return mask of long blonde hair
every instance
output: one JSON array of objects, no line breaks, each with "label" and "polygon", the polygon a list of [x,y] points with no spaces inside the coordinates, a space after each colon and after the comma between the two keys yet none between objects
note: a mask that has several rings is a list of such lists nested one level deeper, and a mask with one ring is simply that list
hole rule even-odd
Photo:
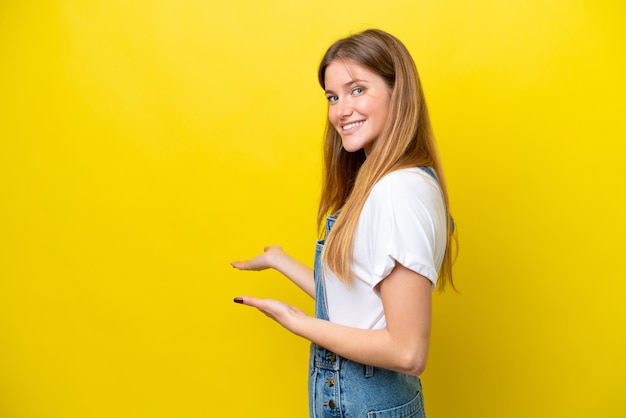
[{"label": "long blonde hair", "polygon": [[350,283],[353,278],[352,265],[355,232],[361,210],[374,185],[385,175],[396,170],[409,167],[430,166],[435,170],[444,196],[447,214],[447,236],[446,247],[437,285],[438,290],[443,290],[447,282],[454,287],[452,280],[452,260],[451,239],[453,234],[445,179],[438,154],[424,97],[416,67],[406,47],[395,37],[380,30],[370,29],[335,42],[327,51],[320,64],[318,72],[319,83],[325,90],[325,72],[330,63],[337,60],[354,62],[364,66],[382,77],[392,90],[388,118],[382,132],[366,158],[363,150],[351,153],[343,149],[340,135],[327,120],[324,149],[324,171],[322,193],[318,211],[318,225],[322,226],[325,217],[331,213],[339,212],[339,216],[326,240],[324,258],[326,264],[343,282]]}]

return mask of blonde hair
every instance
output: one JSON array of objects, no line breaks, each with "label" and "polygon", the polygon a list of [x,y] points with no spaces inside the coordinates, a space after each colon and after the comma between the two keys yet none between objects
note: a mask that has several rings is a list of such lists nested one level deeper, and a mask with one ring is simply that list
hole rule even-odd
[{"label": "blonde hair", "polygon": [[343,281],[349,283],[353,280],[352,264],[355,233],[361,210],[374,185],[384,176],[393,171],[408,167],[429,166],[435,170],[442,190],[447,212],[447,238],[446,247],[437,285],[438,290],[443,290],[448,282],[453,288],[451,239],[453,234],[446,185],[431,126],[427,108],[416,67],[406,47],[395,37],[380,30],[370,29],[335,42],[327,51],[320,64],[318,72],[319,83],[325,90],[325,71],[329,64],[337,60],[355,62],[374,72],[384,79],[392,90],[388,118],[384,128],[366,158],[363,150],[351,153],[343,149],[340,135],[327,120],[324,149],[324,169],[322,193],[318,211],[318,223],[321,227],[326,216],[331,213],[340,212],[331,232],[326,238],[324,257],[325,264]]}]

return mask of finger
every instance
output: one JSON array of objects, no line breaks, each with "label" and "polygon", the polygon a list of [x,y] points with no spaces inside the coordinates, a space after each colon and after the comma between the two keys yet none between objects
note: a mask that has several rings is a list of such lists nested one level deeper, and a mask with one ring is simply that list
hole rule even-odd
[{"label": "finger", "polygon": [[240,270],[250,270],[254,269],[254,267],[251,262],[252,261],[247,260],[245,261],[237,261],[231,262],[231,266]]},{"label": "finger", "polygon": [[251,297],[234,297],[233,302],[240,304],[246,305],[247,306],[258,307],[258,305],[259,299],[258,299]]},{"label": "finger", "polygon": [[231,266],[238,269],[243,269],[245,264],[245,262],[243,261],[233,261],[235,262],[231,262]]},{"label": "finger", "polygon": [[245,297],[237,297],[232,300],[237,303],[256,308],[267,315],[273,317],[270,313],[276,310],[272,308],[272,302],[276,302],[271,299],[260,299],[252,297],[248,297],[244,296]]}]

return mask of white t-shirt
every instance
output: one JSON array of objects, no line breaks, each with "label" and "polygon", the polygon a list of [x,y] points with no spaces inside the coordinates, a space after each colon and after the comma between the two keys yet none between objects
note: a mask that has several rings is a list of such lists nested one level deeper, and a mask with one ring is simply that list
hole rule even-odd
[{"label": "white t-shirt", "polygon": [[440,187],[436,180],[420,168],[410,168],[396,171],[384,176],[373,188],[362,209],[355,236],[353,270],[355,278],[349,286],[340,281],[329,268],[324,273],[329,319],[334,323],[365,329],[382,329],[387,327],[381,298],[377,286],[392,270],[397,262],[427,278],[435,285],[446,247],[446,214],[445,205]]}]

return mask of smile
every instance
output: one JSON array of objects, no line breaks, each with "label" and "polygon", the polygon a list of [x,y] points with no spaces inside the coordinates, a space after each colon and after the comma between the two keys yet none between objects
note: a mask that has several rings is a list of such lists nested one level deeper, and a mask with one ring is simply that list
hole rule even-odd
[{"label": "smile", "polygon": [[345,131],[347,131],[360,126],[363,125],[364,121],[359,121],[357,122],[350,123],[346,125],[344,125],[342,126],[342,130]]}]

